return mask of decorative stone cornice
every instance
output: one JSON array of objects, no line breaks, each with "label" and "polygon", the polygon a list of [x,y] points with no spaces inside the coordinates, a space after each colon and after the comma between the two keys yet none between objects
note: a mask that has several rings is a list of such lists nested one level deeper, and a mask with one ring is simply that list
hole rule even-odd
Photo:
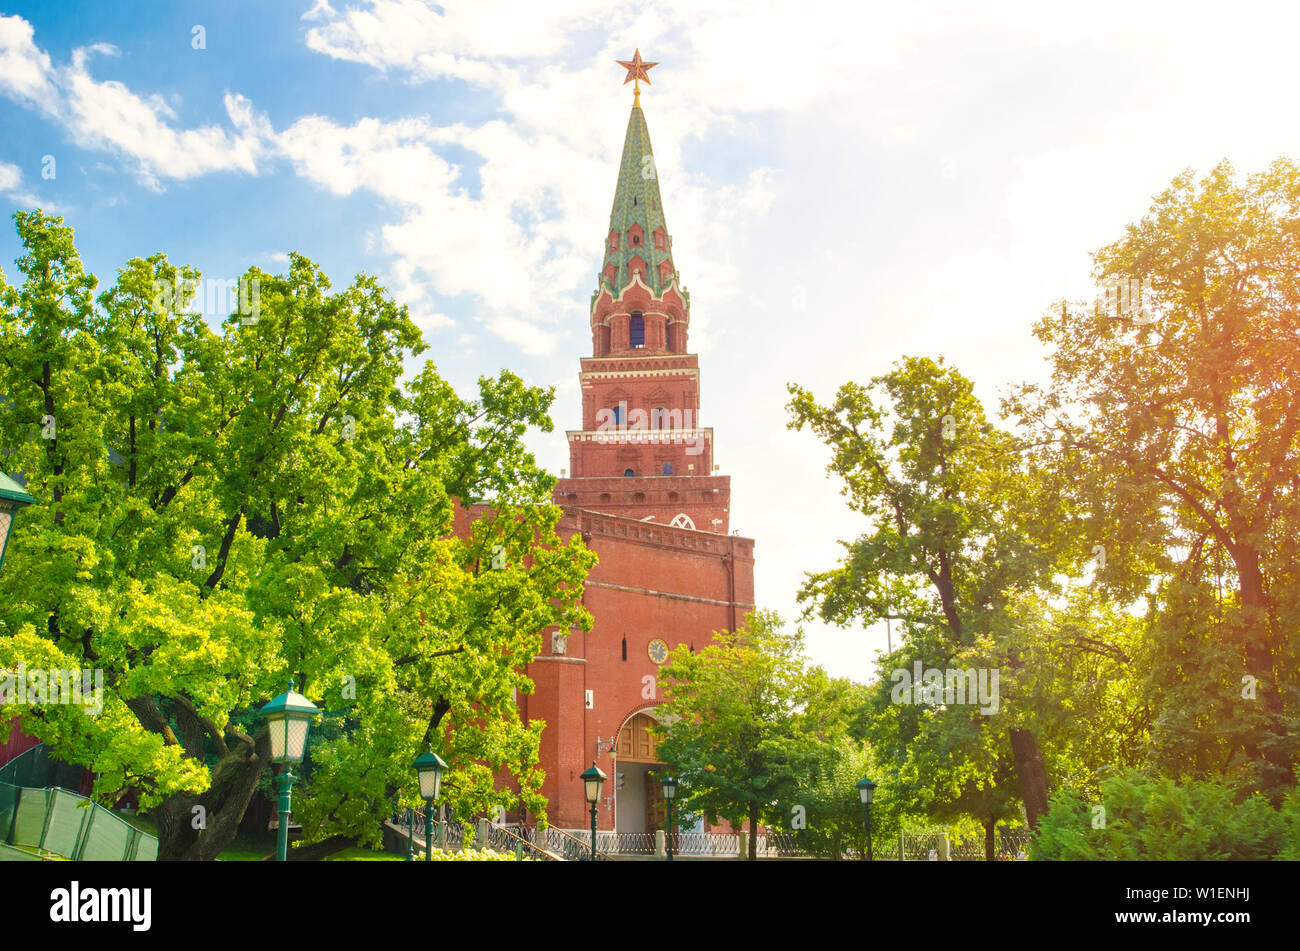
[{"label": "decorative stone cornice", "polygon": [[707,428],[675,429],[613,430],[579,430],[565,431],[569,442],[589,441],[613,445],[626,443],[633,444],[671,444],[687,441],[694,441],[701,436],[711,441],[714,431],[712,427]]},{"label": "decorative stone cornice", "polygon": [[721,534],[700,530],[674,527],[562,504],[565,515],[571,515],[581,530],[594,536],[602,536],[662,546],[668,546],[721,555],[729,554],[734,550],[737,558],[746,561],[753,561],[754,540],[743,536]]}]

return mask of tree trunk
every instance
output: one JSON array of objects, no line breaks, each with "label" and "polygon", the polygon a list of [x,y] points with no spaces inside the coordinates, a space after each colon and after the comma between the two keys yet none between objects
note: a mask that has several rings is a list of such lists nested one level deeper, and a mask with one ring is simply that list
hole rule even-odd
[{"label": "tree trunk", "polygon": [[997,822],[997,819],[990,819],[983,822],[985,833],[985,855],[986,861],[995,861],[995,850],[996,838],[995,834]]},{"label": "tree trunk", "polygon": [[157,821],[159,837],[158,861],[211,861],[233,842],[266,764],[268,758],[241,742],[214,765],[209,789],[201,795],[177,794],[169,797],[150,813]]},{"label": "tree trunk", "polygon": [[1028,730],[1011,729],[1009,732],[1015,767],[1030,829],[1035,831],[1039,819],[1047,813],[1049,807],[1047,778],[1043,757],[1034,733]]},{"label": "tree trunk", "polygon": [[1286,742],[1287,730],[1283,716],[1282,687],[1275,668],[1274,639],[1275,623],[1258,552],[1246,544],[1228,548],[1239,577],[1239,591],[1245,628],[1245,648],[1247,672],[1255,678],[1257,694],[1263,705],[1261,723],[1242,739],[1242,745],[1248,755],[1260,762],[1261,771],[1260,782],[1265,789],[1276,789],[1291,785],[1294,765],[1286,754],[1290,744]]},{"label": "tree trunk", "polygon": [[748,843],[748,860],[756,860],[757,856],[757,846],[759,807],[758,803],[754,802],[749,805],[749,821],[748,826],[749,830]]},{"label": "tree trunk", "polygon": [[[289,850],[288,857],[290,861],[320,861],[331,855],[350,847],[356,846],[359,842],[355,837],[336,835],[316,843]],[[268,859],[274,860],[274,853]]]},{"label": "tree trunk", "polygon": [[1255,676],[1259,685],[1259,696],[1263,699],[1267,712],[1276,715],[1282,711],[1281,695],[1274,677],[1268,598],[1265,589],[1259,554],[1249,546],[1237,546],[1229,550],[1240,578],[1239,589],[1246,628],[1246,649],[1249,672]]}]

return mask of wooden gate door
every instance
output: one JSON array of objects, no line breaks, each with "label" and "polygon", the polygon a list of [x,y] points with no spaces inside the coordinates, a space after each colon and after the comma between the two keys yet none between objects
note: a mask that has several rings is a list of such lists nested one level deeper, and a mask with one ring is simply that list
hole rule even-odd
[{"label": "wooden gate door", "polygon": [[666,826],[666,802],[663,797],[661,784],[652,771],[647,771],[645,775],[646,831],[652,833]]}]

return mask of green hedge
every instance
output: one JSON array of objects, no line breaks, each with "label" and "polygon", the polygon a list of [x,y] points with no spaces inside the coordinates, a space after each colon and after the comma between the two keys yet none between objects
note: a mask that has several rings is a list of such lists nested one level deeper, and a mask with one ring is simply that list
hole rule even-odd
[{"label": "green hedge", "polygon": [[1176,782],[1169,778],[1130,772],[1103,780],[1100,798],[1088,797],[1070,788],[1053,797],[1048,815],[1041,820],[1029,856],[1036,860],[1300,860],[1300,789],[1291,789],[1276,809],[1261,793],[1240,791],[1229,785],[1203,781]]}]

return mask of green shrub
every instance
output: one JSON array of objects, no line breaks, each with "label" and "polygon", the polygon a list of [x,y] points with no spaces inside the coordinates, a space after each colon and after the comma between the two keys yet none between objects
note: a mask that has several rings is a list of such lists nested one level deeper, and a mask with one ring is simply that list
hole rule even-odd
[{"label": "green shrub", "polygon": [[1030,858],[1049,860],[1181,860],[1204,861],[1300,858],[1300,792],[1292,790],[1278,810],[1261,793],[1246,794],[1226,784],[1202,781],[1178,783],[1167,777],[1154,777],[1132,771],[1102,781],[1100,799],[1095,801],[1070,788],[1055,795],[1030,847]]},{"label": "green shrub", "polygon": [[[459,851],[447,851],[436,849],[432,850],[432,861],[519,861],[513,853],[504,853],[483,849],[466,848]],[[420,852],[414,857],[419,861],[425,861],[424,852]],[[525,858],[521,861],[533,861],[533,859]]]},{"label": "green shrub", "polygon": [[1280,812],[1282,820],[1284,842],[1278,858],[1290,861],[1300,861],[1300,785],[1287,793],[1284,798]]}]

